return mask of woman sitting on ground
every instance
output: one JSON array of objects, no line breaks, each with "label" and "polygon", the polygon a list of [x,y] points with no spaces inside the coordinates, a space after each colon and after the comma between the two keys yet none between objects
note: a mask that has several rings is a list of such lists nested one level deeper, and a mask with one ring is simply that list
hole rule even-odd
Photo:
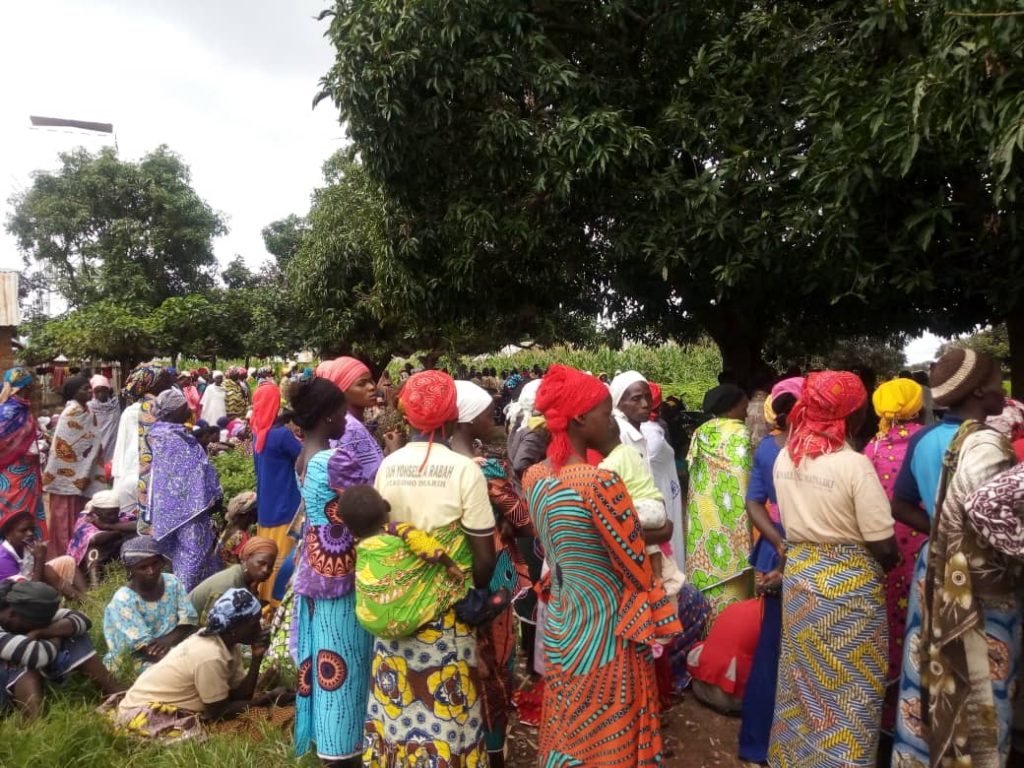
[{"label": "woman sitting on ground", "polygon": [[2,580],[0,584],[0,663],[0,711],[10,703],[17,707],[25,718],[35,718],[39,713],[43,695],[43,680],[61,681],[69,672],[78,671],[96,683],[108,696],[124,689],[122,684],[106,669],[97,656],[89,636],[90,620],[80,612],[59,608],[60,596],[53,588],[37,581]]},{"label": "woman sitting on ground", "polygon": [[99,582],[103,567],[109,562],[116,559],[124,542],[136,534],[137,521],[136,504],[127,500],[123,507],[117,491],[99,491],[91,499],[77,522],[68,546],[68,555],[74,558],[77,565],[88,578],[90,584],[95,585]]},{"label": "woman sitting on ground", "polygon": [[162,572],[168,562],[151,536],[141,535],[125,543],[121,556],[129,574],[128,584],[117,590],[104,612],[104,635],[109,650],[104,661],[111,666],[123,654],[129,654],[138,668],[143,669],[165,657],[168,651],[194,632],[197,624],[197,615],[182,585],[172,574]]},{"label": "woman sitting on ground", "polygon": [[[236,718],[256,708],[286,703],[292,696],[282,689],[254,696],[262,660],[266,650],[266,639],[260,624],[261,605],[258,599],[248,590],[235,588],[224,593],[212,607],[205,627],[171,650],[163,661],[143,672],[124,696],[107,701],[107,707],[118,707],[111,714],[118,732],[168,741],[178,741],[203,735],[210,730],[221,732],[246,730],[252,736],[259,732],[257,728],[247,729],[253,718]],[[252,661],[247,672],[243,667],[241,645],[252,645]],[[285,718],[272,717],[279,726],[292,711],[290,708],[279,710]]]},{"label": "woman sitting on ground", "polygon": [[48,543],[36,538],[36,522],[29,512],[16,512],[0,517],[0,579],[19,577],[48,584],[70,600],[79,601],[83,598],[86,587],[84,579],[76,569],[74,558],[65,555],[47,560]]},{"label": "woman sitting on ground", "polygon": [[278,552],[277,543],[267,538],[254,535],[247,540],[240,553],[240,562],[222,570],[200,583],[188,596],[201,621],[215,602],[231,588],[245,588],[257,595],[261,584],[268,580],[273,571]]}]

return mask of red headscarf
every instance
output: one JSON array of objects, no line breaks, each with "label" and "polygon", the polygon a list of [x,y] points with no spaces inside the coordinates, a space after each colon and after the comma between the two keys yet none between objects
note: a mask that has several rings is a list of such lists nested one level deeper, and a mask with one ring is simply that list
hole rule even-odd
[{"label": "red headscarf", "polygon": [[420,469],[426,466],[434,438],[434,434],[446,424],[458,420],[457,391],[454,380],[446,373],[434,369],[413,374],[404,384],[399,399],[399,408],[411,426],[422,433],[429,435],[428,449]]},{"label": "red headscarf", "polygon": [[543,378],[535,400],[535,407],[545,415],[546,427],[551,436],[547,454],[556,473],[574,452],[567,434],[569,420],[590,411],[611,395],[608,388],[597,378],[570,367],[554,364]]},{"label": "red headscarf", "polygon": [[281,393],[279,387],[271,381],[267,380],[255,389],[253,394],[252,403],[252,416],[250,420],[250,425],[255,438],[254,449],[257,453],[262,452],[267,436],[280,409],[281,401]]},{"label": "red headscarf", "polygon": [[335,359],[322,362],[316,367],[316,376],[332,381],[344,393],[361,378],[370,376],[370,370],[363,362],[351,357],[340,357]]},{"label": "red headscarf", "polygon": [[856,375],[845,371],[822,371],[808,374],[801,393],[788,418],[790,430],[787,446],[795,466],[799,466],[803,458],[814,458],[839,449],[846,440],[846,418],[866,402],[867,394],[864,385]]},{"label": "red headscarf", "polygon": [[657,421],[657,410],[662,402],[662,390],[659,384],[649,381],[648,382],[652,397],[652,410],[650,416],[651,421]]}]

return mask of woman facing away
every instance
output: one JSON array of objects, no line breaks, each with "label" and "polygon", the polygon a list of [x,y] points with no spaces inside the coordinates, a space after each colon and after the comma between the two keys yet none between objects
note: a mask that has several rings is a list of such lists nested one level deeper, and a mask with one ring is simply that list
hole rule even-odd
[{"label": "woman facing away", "polygon": [[58,423],[47,464],[43,474],[44,490],[50,494],[49,527],[49,555],[55,557],[65,554],[79,515],[92,495],[106,487],[100,443],[101,436],[94,417],[86,407],[93,393],[87,378],[75,375],[64,383],[63,394],[66,404]]},{"label": "woman facing away", "polygon": [[[451,768],[467,768],[487,763],[479,674],[478,643],[473,629],[457,617],[454,606],[409,636],[390,640],[376,638],[373,643],[370,698],[366,721],[366,750],[363,763],[371,768],[413,768],[443,761]],[[400,406],[413,432],[410,442],[385,458],[374,482],[380,495],[390,504],[392,522],[408,524],[448,543],[448,555],[478,588],[488,588],[494,568],[494,517],[483,474],[474,460],[450,450],[443,441],[452,431],[459,416],[455,383],[446,373],[425,370],[410,377],[401,391]]]},{"label": "woman facing away", "polygon": [[888,501],[870,461],[847,444],[847,437],[860,427],[867,395],[861,380],[849,372],[826,371],[810,374],[790,415],[788,442],[775,463],[774,481],[788,545],[780,565],[783,572],[783,623],[778,685],[768,761],[772,767],[875,766],[886,669],[887,630],[883,569],[893,567],[899,558]]},{"label": "woman facing away", "polygon": [[547,461],[529,469],[523,481],[531,512],[552,573],[544,639],[546,671],[539,749],[543,765],[652,766],[661,762],[660,707],[651,648],[682,630],[672,605],[658,585],[646,559],[641,526],[627,491],[616,475],[585,463],[586,450],[605,448],[618,428],[612,416],[611,395],[598,379],[571,368],[553,364],[537,393],[537,408],[544,413],[551,438]]},{"label": "woman facing away", "polygon": [[747,559],[751,546],[751,534],[744,503],[753,454],[745,421],[747,402],[746,394],[736,385],[724,384],[711,390],[705,395],[704,412],[713,416],[694,432],[687,458],[690,477],[687,506],[687,549],[685,565],[689,583],[701,591],[712,605],[713,617],[730,603],[749,598],[753,592],[753,581]]},{"label": "woman facing away", "polygon": [[223,495],[218,476],[206,452],[184,424],[191,413],[182,391],[172,388],[164,391],[156,399],[153,412],[158,421],[150,427],[147,441],[150,447],[152,462],[149,474],[149,494],[148,519],[144,514],[142,521],[150,526],[153,537],[170,560],[175,574],[186,591],[193,589],[204,579],[219,570],[220,564],[215,551],[216,541],[212,516]]},{"label": "woman facing away", "polygon": [[294,541],[289,535],[289,529],[301,502],[295,471],[295,463],[303,447],[289,425],[291,418],[290,412],[281,413],[281,390],[268,378],[258,386],[253,395],[253,414],[251,422],[254,439],[254,460],[259,503],[257,511],[257,534],[276,542],[278,552],[272,575],[260,587],[260,597],[264,600],[271,600],[274,585],[281,568],[291,555]]},{"label": "woman facing away", "polygon": [[27,513],[40,531],[37,537],[41,541],[47,539],[39,449],[37,441],[37,423],[30,410],[30,396],[33,377],[28,369],[16,367],[5,371],[0,396],[0,517],[8,519],[17,513]]},{"label": "woman facing away", "polygon": [[[924,400],[922,387],[911,379],[899,378],[879,385],[871,398],[880,421],[878,435],[864,448],[864,453],[872,463],[888,498],[892,499],[893,489],[913,435],[922,429],[922,425],[912,420],[918,418],[923,407]],[[901,557],[900,562],[886,574],[886,600],[889,629],[889,665],[886,680],[886,693],[882,725],[883,732],[890,736],[894,730],[910,588],[918,552],[926,539],[925,535],[902,522],[895,521],[895,534]]]},{"label": "woman facing away", "polygon": [[[934,536],[934,521],[938,517],[940,493],[955,473],[958,477],[954,492],[947,495],[954,506],[976,488],[1013,464],[1013,458],[1005,452],[1005,438],[994,429],[972,430],[960,443],[955,441],[964,425],[977,425],[1002,412],[1005,400],[999,363],[990,356],[970,350],[950,349],[932,367],[931,381],[934,403],[946,411],[941,421],[918,431],[908,444],[907,453],[893,489],[892,511],[895,517],[921,533]],[[920,649],[926,645],[924,617],[926,578],[930,555],[930,541],[922,545],[916,562],[907,616],[892,764],[905,768],[927,767],[936,756],[943,757],[944,748],[933,748],[925,722],[929,687],[922,682],[930,667],[930,659],[921,664]],[[1004,757],[1009,745],[1008,729],[1001,726],[1009,720],[1010,695],[1016,676],[1016,654],[1003,654],[1006,663],[992,665],[990,693],[996,706],[999,751]],[[984,604],[985,632],[991,639],[993,651],[1019,644],[1020,616],[1003,610],[1000,601]],[[941,728],[948,738],[948,727]]]},{"label": "woman facing away", "polygon": [[338,492],[329,480],[328,464],[335,452],[329,444],[342,438],[346,429],[347,404],[343,392],[331,381],[319,377],[293,385],[290,400],[294,421],[303,431],[305,440],[296,464],[306,517],[304,536],[293,584],[298,610],[297,628],[298,690],[294,739],[296,754],[302,756],[315,744],[317,755],[326,766],[360,766],[369,682],[371,637],[356,620],[354,587],[355,541],[337,511]]}]

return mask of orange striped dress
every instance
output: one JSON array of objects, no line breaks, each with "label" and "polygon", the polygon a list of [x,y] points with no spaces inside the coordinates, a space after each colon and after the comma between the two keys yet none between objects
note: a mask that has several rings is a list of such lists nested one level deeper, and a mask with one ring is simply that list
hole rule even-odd
[{"label": "orange striped dress", "polygon": [[546,663],[545,690],[540,731],[540,765],[549,768],[573,765],[614,768],[657,765],[661,763],[660,706],[650,645],[682,631],[674,607],[654,578],[645,554],[642,529],[625,486],[616,474],[585,464],[567,465],[556,476],[546,462],[530,468],[524,479],[524,487],[551,573],[551,594],[545,626],[544,648]]}]

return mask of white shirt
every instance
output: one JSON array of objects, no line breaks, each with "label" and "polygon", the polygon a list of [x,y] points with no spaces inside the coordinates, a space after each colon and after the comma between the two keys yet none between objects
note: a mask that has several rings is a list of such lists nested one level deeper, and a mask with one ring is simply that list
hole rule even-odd
[{"label": "white shirt", "polygon": [[201,401],[202,408],[201,413],[201,419],[205,421],[211,426],[215,426],[219,420],[227,415],[226,408],[226,392],[223,386],[211,383],[206,388],[203,394]]},{"label": "white shirt", "polygon": [[663,426],[657,421],[648,421],[641,425],[641,431],[646,439],[648,453],[646,457],[656,485],[663,496],[669,520],[673,522],[673,532],[670,541],[673,559],[681,570],[685,570],[685,529],[683,511],[683,503],[673,447],[667,440]]}]

